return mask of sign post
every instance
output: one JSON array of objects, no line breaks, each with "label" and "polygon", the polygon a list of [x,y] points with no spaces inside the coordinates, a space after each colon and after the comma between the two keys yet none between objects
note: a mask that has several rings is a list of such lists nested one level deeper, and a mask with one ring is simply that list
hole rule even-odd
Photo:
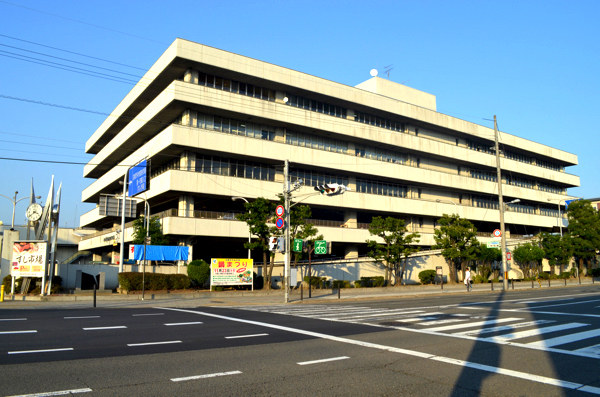
[{"label": "sign post", "polygon": [[327,244],[326,240],[316,240],[315,242],[315,246],[314,253],[317,255],[322,255],[327,253]]}]

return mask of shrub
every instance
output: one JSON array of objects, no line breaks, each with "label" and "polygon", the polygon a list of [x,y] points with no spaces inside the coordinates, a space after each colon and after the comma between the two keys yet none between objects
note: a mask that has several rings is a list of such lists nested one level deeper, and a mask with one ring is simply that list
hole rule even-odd
[{"label": "shrub", "polygon": [[483,277],[484,276],[476,275],[473,279],[473,283],[488,283],[488,279]]},{"label": "shrub", "polygon": [[[311,279],[311,286],[318,288],[322,288],[323,286],[323,281],[326,281],[326,277],[322,277],[312,276]],[[305,276],[304,279],[304,280],[307,284],[309,279],[308,277],[309,276]]]},{"label": "shrub", "polygon": [[429,284],[433,283],[434,280],[436,275],[436,271],[434,270],[424,270],[419,273],[418,276],[422,284]]},{"label": "shrub", "polygon": [[538,276],[539,279],[546,280],[550,279],[550,277],[549,273],[544,272],[540,272],[540,274]]},{"label": "shrub", "polygon": [[144,289],[149,290],[162,290],[185,289],[189,288],[191,281],[188,276],[179,274],[158,274],[148,273],[144,275],[142,273],[134,272],[127,272],[123,273],[119,273],[119,283],[124,290],[129,291],[142,291],[142,278],[144,278]]},{"label": "shrub", "polygon": [[259,290],[263,288],[264,284],[264,280],[263,276],[258,276],[256,272],[254,272],[253,275],[253,287],[255,290]]},{"label": "shrub", "polygon": [[341,288],[351,288],[351,285],[349,280],[333,280],[333,282],[332,284],[334,289]]},{"label": "shrub", "polygon": [[204,286],[209,279],[210,275],[210,264],[203,260],[194,260],[188,264],[187,269],[187,274],[191,281],[194,286]]},{"label": "shrub", "polygon": [[600,268],[596,267],[598,268],[595,268],[589,269],[589,274],[593,277],[600,277]]},{"label": "shrub", "polygon": [[558,278],[563,279],[567,279],[571,278],[571,272],[562,272],[558,277]]},{"label": "shrub", "polygon": [[359,288],[363,286],[362,285],[361,280],[356,280],[352,283],[354,283],[355,288]]},{"label": "shrub", "polygon": [[361,287],[380,287],[384,286],[385,282],[384,277],[382,276],[376,276],[374,277],[361,277],[359,282]]}]

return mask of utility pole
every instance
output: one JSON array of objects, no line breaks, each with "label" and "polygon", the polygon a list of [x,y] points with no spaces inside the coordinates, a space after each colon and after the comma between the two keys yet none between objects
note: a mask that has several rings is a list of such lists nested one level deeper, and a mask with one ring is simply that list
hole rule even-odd
[{"label": "utility pole", "polygon": [[286,158],[284,168],[284,187],[285,227],[284,231],[285,235],[284,252],[284,278],[285,290],[284,303],[288,303],[289,301],[290,281],[291,283],[290,272],[290,211],[291,213],[290,202],[290,197],[291,193],[290,189],[289,170],[289,161]]},{"label": "utility pole", "polygon": [[500,162],[500,158],[497,123],[496,115],[494,115],[495,148],[496,154],[497,181],[498,183],[499,211],[500,222],[501,238],[502,271],[503,273],[503,290],[508,291],[508,274],[506,256],[506,239],[505,234],[504,211],[504,206],[502,192],[502,180]]}]

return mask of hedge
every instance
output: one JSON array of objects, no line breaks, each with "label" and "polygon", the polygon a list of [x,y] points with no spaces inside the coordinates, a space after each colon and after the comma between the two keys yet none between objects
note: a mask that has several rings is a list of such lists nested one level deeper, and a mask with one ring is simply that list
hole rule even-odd
[{"label": "hedge", "polygon": [[[190,287],[191,281],[187,275],[177,274],[164,274],[146,273],[144,280],[144,286],[146,290],[169,290],[186,289]],[[120,287],[127,291],[141,291],[143,274],[138,272],[125,272],[118,275]]]},{"label": "hedge", "polygon": [[355,286],[360,287],[383,287],[385,282],[384,277],[382,276],[377,276],[373,277],[361,277],[360,280],[355,281]]},{"label": "hedge", "polygon": [[434,280],[436,275],[436,271],[434,270],[424,270],[419,273],[418,276],[422,284],[429,284],[433,283]]}]

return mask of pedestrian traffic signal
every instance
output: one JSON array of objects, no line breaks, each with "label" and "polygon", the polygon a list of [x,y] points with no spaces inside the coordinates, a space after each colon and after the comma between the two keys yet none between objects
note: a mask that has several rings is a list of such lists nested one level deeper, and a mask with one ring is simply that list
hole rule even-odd
[{"label": "pedestrian traffic signal", "polygon": [[329,196],[340,194],[342,194],[347,190],[351,190],[344,185],[343,185],[335,183],[333,183],[329,184],[318,185],[313,189],[317,191],[318,191],[322,194],[325,194]]},{"label": "pedestrian traffic signal", "polygon": [[277,247],[278,243],[278,237],[270,237],[269,240],[269,249],[270,251],[274,251]]}]

